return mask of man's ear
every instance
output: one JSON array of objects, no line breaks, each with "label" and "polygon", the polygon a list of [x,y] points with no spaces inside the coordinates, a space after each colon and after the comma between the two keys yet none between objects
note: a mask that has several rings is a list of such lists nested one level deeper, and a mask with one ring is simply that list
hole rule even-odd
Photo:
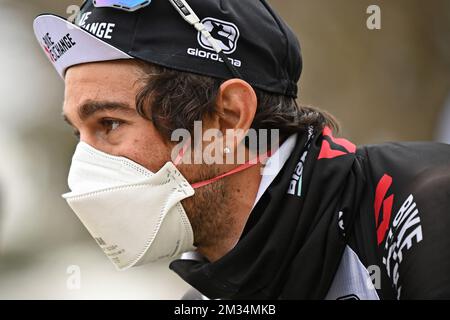
[{"label": "man's ear", "polygon": [[[219,127],[225,137],[228,130],[233,130],[235,133],[240,131],[246,134],[251,127],[254,120],[257,108],[257,97],[255,92],[251,85],[240,79],[232,79],[223,83],[220,87],[216,102],[216,105],[219,116]],[[237,147],[236,146],[227,146],[231,148]],[[238,144],[242,141],[235,141]]]}]

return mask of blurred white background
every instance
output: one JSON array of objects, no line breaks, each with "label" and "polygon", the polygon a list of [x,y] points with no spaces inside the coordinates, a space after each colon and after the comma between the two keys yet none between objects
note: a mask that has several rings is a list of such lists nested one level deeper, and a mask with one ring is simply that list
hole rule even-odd
[{"label": "blurred white background", "polygon": [[[61,197],[67,191],[66,178],[72,153],[76,143],[71,131],[61,120],[61,111],[63,100],[63,82],[50,65],[36,42],[32,29],[33,18],[41,12],[55,12],[64,16],[68,1],[39,1],[10,1],[0,0],[0,36],[2,40],[0,55],[1,72],[0,79],[0,189],[0,299],[179,299],[189,287],[175,274],[168,269],[168,263],[140,267],[124,272],[117,272]],[[66,272],[71,265],[80,266],[80,290],[70,290],[66,284],[75,278]]]}]

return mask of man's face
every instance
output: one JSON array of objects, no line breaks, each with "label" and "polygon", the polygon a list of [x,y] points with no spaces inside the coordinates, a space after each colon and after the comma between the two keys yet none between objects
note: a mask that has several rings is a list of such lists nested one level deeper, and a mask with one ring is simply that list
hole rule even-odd
[{"label": "man's face", "polygon": [[131,61],[114,61],[110,62],[93,63],[74,66],[67,71],[65,81],[66,86],[63,113],[66,120],[72,127],[81,140],[95,148],[109,154],[126,157],[142,165],[152,171],[157,172],[170,158],[170,145],[158,132],[150,121],[143,118],[137,113],[135,102],[136,94],[143,85],[142,78],[144,74],[138,66]]},{"label": "man's face", "polygon": [[[72,67],[67,71],[65,79],[66,88],[63,112],[65,119],[73,128],[80,140],[105,153],[130,159],[153,172],[159,171],[171,158],[172,148],[176,145],[159,133],[151,121],[140,116],[136,109],[136,96],[145,85],[144,80],[146,75],[141,67],[132,61],[114,61],[84,64]],[[237,189],[238,196],[234,198],[229,195],[233,184],[227,185],[223,179],[214,183],[196,190],[195,196],[181,201],[193,227],[196,244],[206,247],[211,247],[234,234],[236,222],[232,213],[242,206],[244,195]],[[256,96],[249,85],[230,80],[227,89],[221,96],[222,105],[226,107],[224,124],[250,124],[253,119],[256,108]],[[205,165],[183,164],[177,167],[188,181],[195,182],[209,180],[229,170],[234,166]],[[250,191],[249,182],[247,178],[244,188]],[[259,181],[253,185],[255,196]],[[213,127],[207,123],[206,128]]]}]

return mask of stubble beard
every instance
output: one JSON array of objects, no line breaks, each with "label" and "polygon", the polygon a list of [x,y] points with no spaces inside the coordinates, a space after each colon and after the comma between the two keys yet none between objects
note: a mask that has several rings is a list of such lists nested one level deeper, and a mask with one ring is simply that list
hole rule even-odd
[{"label": "stubble beard", "polygon": [[[195,190],[195,196],[184,200],[182,202],[187,214],[194,232],[194,245],[200,249],[220,246],[221,242],[225,241],[229,236],[235,225],[234,215],[230,211],[232,207],[231,203],[230,194],[225,180],[220,180],[213,183]],[[205,181],[215,177],[220,174],[215,166],[210,166],[205,168],[200,168],[197,181]]]}]

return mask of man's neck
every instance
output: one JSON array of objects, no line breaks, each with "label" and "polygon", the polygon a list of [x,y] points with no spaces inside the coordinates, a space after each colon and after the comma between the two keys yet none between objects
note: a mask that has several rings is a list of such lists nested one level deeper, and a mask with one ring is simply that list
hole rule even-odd
[{"label": "man's neck", "polygon": [[227,198],[231,200],[229,202],[230,206],[228,211],[230,215],[230,221],[234,221],[231,225],[230,231],[227,236],[216,243],[209,246],[198,246],[198,252],[207,258],[211,262],[215,262],[224,256],[233,249],[239,240],[242,234],[255,202],[261,181],[261,171],[262,165],[258,164],[238,174],[227,177],[227,185],[230,186],[227,190]]},{"label": "man's neck", "polygon": [[[211,262],[215,262],[224,256],[234,248],[241,237],[256,201],[266,190],[288,159],[297,141],[297,135],[295,134],[288,137],[282,138],[279,149],[273,152],[270,160],[264,168],[262,164],[257,165],[236,175],[228,177],[227,185],[232,187],[227,188],[227,198],[229,221],[232,221],[229,230],[224,237],[214,243],[207,246],[198,245],[198,252],[204,256]],[[271,178],[266,177],[262,186],[263,173]]]}]

